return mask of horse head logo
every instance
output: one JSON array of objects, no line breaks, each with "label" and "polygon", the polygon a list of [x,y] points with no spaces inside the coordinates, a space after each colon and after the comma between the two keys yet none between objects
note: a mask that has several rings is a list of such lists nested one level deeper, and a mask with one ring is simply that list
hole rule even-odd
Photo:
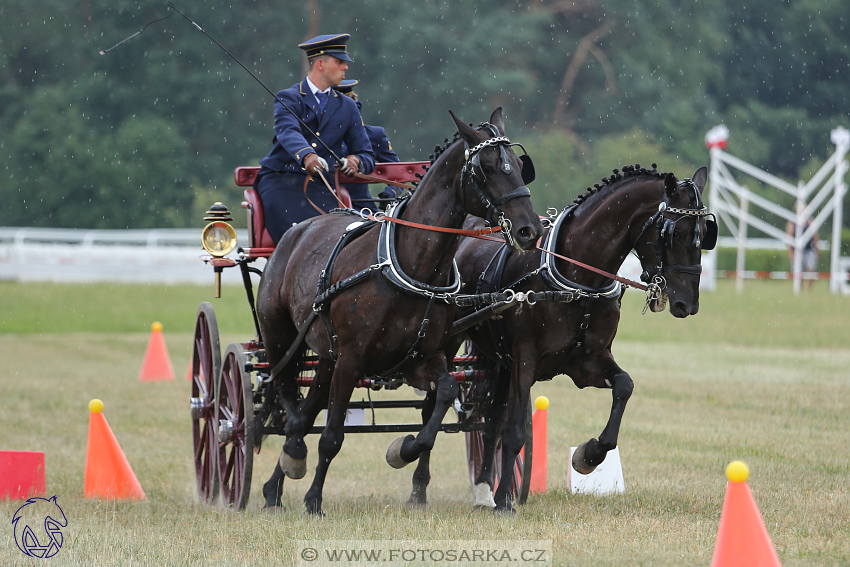
[{"label": "horse head logo", "polygon": [[63,511],[56,501],[58,496],[54,495],[51,499],[36,497],[30,498],[18,509],[13,517],[14,535],[17,546],[26,555],[38,558],[48,558],[57,554],[64,541],[61,529],[67,527],[67,520]]}]

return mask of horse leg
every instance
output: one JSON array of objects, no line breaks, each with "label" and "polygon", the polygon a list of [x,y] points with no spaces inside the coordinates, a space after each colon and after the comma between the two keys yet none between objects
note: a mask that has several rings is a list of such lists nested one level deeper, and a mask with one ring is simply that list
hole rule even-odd
[{"label": "horse leg", "polygon": [[263,509],[266,510],[274,511],[283,507],[282,502],[283,487],[285,476],[279,464],[280,463],[276,463],[273,473],[269,480],[263,485],[262,492],[265,502]]},{"label": "horse leg", "polygon": [[609,350],[600,360],[596,360],[592,367],[588,369],[591,375],[601,377],[601,381],[594,380],[596,387],[608,387],[612,389],[612,405],[608,421],[598,440],[594,438],[580,445],[573,454],[572,465],[575,470],[582,474],[590,474],[597,466],[603,462],[608,452],[617,446],[619,430],[626,405],[632,393],[634,385],[631,377],[615,363]]},{"label": "horse leg", "polygon": [[334,369],[329,395],[327,424],[320,437],[318,445],[318,462],[315,475],[312,484],[304,498],[305,506],[309,514],[324,515],[322,508],[322,495],[323,487],[330,464],[341,448],[344,438],[344,424],[349,402],[362,371],[341,354]]},{"label": "horse leg", "polygon": [[298,401],[299,389],[294,372],[284,380],[280,400],[286,415],[285,432],[286,440],[279,458],[278,465],[287,477],[294,479],[303,478],[306,473],[306,466],[307,448],[304,438],[306,431],[305,423],[298,410]]},{"label": "horse leg", "polygon": [[493,386],[493,401],[485,417],[485,424],[482,434],[483,446],[482,465],[473,490],[475,499],[473,509],[492,509],[496,507],[493,495],[495,484],[495,454],[498,441],[505,427],[508,413],[507,401],[510,384],[507,379],[509,375],[503,366],[499,365],[492,370],[497,374]]},{"label": "horse leg", "polygon": [[[321,410],[327,407],[330,380],[333,369],[333,361],[320,359],[315,377],[307,396],[301,403],[298,409],[305,424],[313,425],[318,414]],[[264,507],[269,509],[282,507],[282,497],[285,475],[280,465],[280,458],[271,477],[263,486],[263,495],[266,500]]]},{"label": "horse leg", "polygon": [[[420,456],[417,466],[414,472],[412,482],[413,486],[412,491],[406,506],[410,508],[424,508],[427,504],[427,487],[430,481],[430,451],[424,451]],[[428,422],[433,412],[436,401],[436,395],[432,392],[428,392],[425,398],[421,414],[423,425]]]},{"label": "horse leg", "polygon": [[494,495],[496,505],[495,512],[513,513],[513,507],[511,489],[514,477],[514,464],[518,455],[525,443],[525,428],[531,388],[535,380],[536,368],[533,362],[538,355],[531,345],[519,343],[514,345],[514,361],[511,371],[510,386],[508,390],[508,412],[507,422],[502,433],[502,465],[500,481]]},{"label": "horse leg", "polygon": [[444,354],[440,353],[432,356],[414,369],[415,377],[424,379],[426,383],[430,383],[432,391],[436,389],[436,397],[435,406],[430,418],[416,437],[410,435],[396,439],[388,449],[386,457],[388,464],[395,468],[401,468],[418,459],[422,453],[432,449],[445,414],[452,405],[458,394],[458,387],[455,380],[448,371]]}]

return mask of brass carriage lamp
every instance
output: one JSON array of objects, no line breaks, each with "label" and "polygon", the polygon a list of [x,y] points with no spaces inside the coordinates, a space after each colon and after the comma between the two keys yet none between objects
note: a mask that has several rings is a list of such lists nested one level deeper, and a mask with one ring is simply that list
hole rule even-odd
[{"label": "brass carriage lamp", "polygon": [[221,202],[215,202],[206,213],[204,220],[211,221],[202,231],[202,246],[214,258],[209,262],[214,266],[215,276],[215,297],[220,298],[221,280],[221,273],[224,268],[236,264],[223,258],[236,247],[237,241],[236,232],[228,222],[233,220],[229,211]]}]

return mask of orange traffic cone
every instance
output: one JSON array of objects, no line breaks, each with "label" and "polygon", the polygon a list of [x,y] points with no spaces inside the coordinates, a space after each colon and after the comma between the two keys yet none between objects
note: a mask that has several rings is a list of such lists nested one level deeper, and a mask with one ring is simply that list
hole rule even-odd
[{"label": "orange traffic cone", "polygon": [[538,409],[533,413],[532,420],[533,437],[532,460],[532,466],[529,490],[532,493],[544,493],[547,489],[547,474],[548,470],[547,455],[547,409],[549,405],[549,400],[544,396],[539,396],[535,401],[535,407]]},{"label": "orange traffic cone", "polygon": [[727,466],[726,474],[729,481],[722,509],[719,528],[711,567],[781,567],[779,560],[747,482],[749,471],[746,465],[740,461],[734,461]]},{"label": "orange traffic cone", "polygon": [[103,403],[95,398],[89,402],[90,418],[84,484],[84,497],[89,498],[98,498],[126,500],[140,500],[145,498],[145,494],[108,424],[102,413]]},{"label": "orange traffic cone", "polygon": [[162,325],[158,322],[154,322],[151,326],[152,332],[147,346],[139,376],[139,381],[151,381],[174,380],[175,376],[162,332]]},{"label": "orange traffic cone", "polygon": [[192,382],[193,378],[193,361],[191,358],[189,361],[185,376],[186,381]]}]

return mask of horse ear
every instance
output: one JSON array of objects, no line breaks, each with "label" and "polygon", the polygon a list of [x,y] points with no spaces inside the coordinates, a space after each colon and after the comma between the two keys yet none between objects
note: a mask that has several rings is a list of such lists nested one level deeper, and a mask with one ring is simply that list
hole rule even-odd
[{"label": "horse ear", "polygon": [[475,130],[467,124],[462,121],[456,116],[452,110],[448,110],[453,119],[458,129],[458,133],[466,142],[470,146],[474,146],[478,143],[475,134]]},{"label": "horse ear", "polygon": [[693,181],[696,186],[699,190],[702,195],[702,193],[706,184],[707,178],[707,167],[703,166],[696,171],[693,176]]},{"label": "horse ear", "polygon": [[505,136],[504,123],[502,113],[502,107],[500,106],[494,110],[489,120],[489,122],[495,126],[498,130],[501,136]]},{"label": "horse ear", "polygon": [[674,174],[668,173],[665,177],[664,182],[665,186],[665,190],[668,197],[672,198],[678,186],[677,184],[677,180]]}]

